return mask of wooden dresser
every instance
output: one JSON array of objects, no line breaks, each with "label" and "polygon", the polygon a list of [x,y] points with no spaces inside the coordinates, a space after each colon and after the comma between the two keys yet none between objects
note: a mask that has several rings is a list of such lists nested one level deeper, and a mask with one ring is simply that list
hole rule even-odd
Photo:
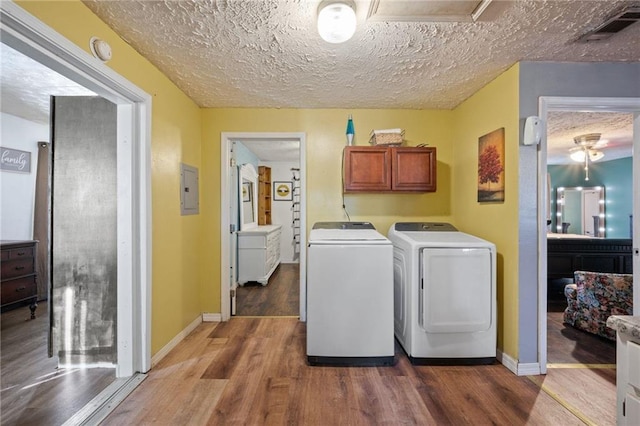
[{"label": "wooden dresser", "polygon": [[37,241],[16,241],[0,240],[1,258],[1,307],[4,312],[5,307],[16,307],[27,302],[30,302],[31,319],[35,319],[35,313],[37,306],[37,289],[36,256],[36,247]]}]

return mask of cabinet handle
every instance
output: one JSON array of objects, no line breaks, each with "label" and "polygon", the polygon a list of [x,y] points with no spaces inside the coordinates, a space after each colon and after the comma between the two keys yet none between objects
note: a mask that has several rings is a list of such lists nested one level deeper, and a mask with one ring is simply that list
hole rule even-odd
[{"label": "cabinet handle", "polygon": [[23,266],[18,266],[16,267],[15,268],[16,272],[17,271],[25,269],[25,267]]},{"label": "cabinet handle", "polygon": [[27,289],[26,288],[25,286],[21,286],[23,287],[16,288],[16,292],[21,292]]},{"label": "cabinet handle", "polygon": [[16,254],[19,256],[24,256],[26,253],[26,251],[21,251]]}]

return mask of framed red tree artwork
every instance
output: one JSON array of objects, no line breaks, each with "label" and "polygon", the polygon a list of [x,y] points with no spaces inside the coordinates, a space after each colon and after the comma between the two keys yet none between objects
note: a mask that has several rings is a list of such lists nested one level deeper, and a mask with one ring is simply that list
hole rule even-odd
[{"label": "framed red tree artwork", "polygon": [[504,201],[505,197],[504,173],[505,169],[504,136],[504,128],[500,128],[479,138],[478,163],[478,202],[489,202]]}]

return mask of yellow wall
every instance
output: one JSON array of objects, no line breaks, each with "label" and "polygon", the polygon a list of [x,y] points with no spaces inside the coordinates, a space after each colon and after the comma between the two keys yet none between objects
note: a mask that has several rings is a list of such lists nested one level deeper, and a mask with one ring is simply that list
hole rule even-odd
[{"label": "yellow wall", "polygon": [[[519,126],[518,114],[519,106],[519,66],[516,64],[460,105],[454,110],[452,178],[453,190],[451,195],[454,221],[459,229],[479,236],[496,244],[498,255],[498,346],[503,352],[516,359],[518,354],[518,176]],[[477,198],[478,138],[502,127],[505,129],[505,202],[478,203]]]},{"label": "yellow wall", "polygon": [[[99,36],[111,44],[114,58],[107,65],[153,96],[152,121],[153,273],[152,308],[152,354],[156,353],[203,312],[220,312],[220,132],[305,132],[307,140],[307,224],[323,220],[343,220],[341,182],[341,155],[345,142],[346,116],[352,113],[355,124],[357,145],[367,145],[369,132],[375,128],[402,127],[409,146],[426,143],[438,149],[438,189],[436,193],[417,194],[345,195],[345,203],[352,220],[369,220],[384,234],[394,221],[450,221],[463,230],[495,242],[498,248],[499,314],[499,345],[504,352],[517,359],[517,296],[518,217],[517,213],[518,119],[518,66],[513,67],[452,111],[419,110],[251,109],[200,109],[158,70],[135,51],[78,1],[25,1],[18,4],[88,52],[89,37]],[[506,129],[506,200],[502,203],[480,204],[476,202],[478,137],[501,127]],[[180,217],[179,199],[179,162],[200,168],[201,215]]]},{"label": "yellow wall", "polygon": [[199,108],[157,69],[128,45],[79,1],[27,1],[17,4],[89,53],[89,41],[92,36],[97,36],[107,41],[112,47],[113,58],[107,65],[125,78],[152,95],[152,207],[153,211],[152,328],[151,349],[153,355],[202,313],[200,298],[201,264],[205,259],[200,255],[202,215],[180,217],[180,177],[179,168],[181,161],[201,169],[201,118]]},{"label": "yellow wall", "polygon": [[307,223],[309,227],[318,221],[336,221],[347,220],[342,208],[341,164],[342,152],[346,144],[345,130],[348,115],[353,114],[356,135],[354,141],[355,145],[368,145],[369,134],[372,129],[405,128],[405,137],[409,146],[425,143],[437,148],[437,192],[417,195],[395,194],[372,195],[368,194],[345,195],[345,204],[352,220],[369,221],[385,236],[391,224],[396,221],[451,221],[452,112],[428,110],[352,110],[326,109],[203,109],[202,115],[203,131],[203,177],[210,189],[203,193],[201,206],[205,220],[204,227],[204,252],[210,261],[205,263],[203,272],[205,311],[220,312],[220,258],[214,254],[219,253],[220,237],[220,198],[218,189],[220,185],[220,140],[222,132],[302,132],[306,134],[307,210]]}]

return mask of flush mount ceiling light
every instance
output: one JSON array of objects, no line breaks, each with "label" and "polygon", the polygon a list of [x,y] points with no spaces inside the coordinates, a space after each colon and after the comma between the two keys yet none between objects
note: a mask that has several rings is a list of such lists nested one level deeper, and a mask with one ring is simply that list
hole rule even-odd
[{"label": "flush mount ceiling light", "polygon": [[354,35],[356,27],[356,21],[355,6],[351,1],[345,0],[332,1],[331,0],[321,2],[318,9],[318,18],[317,22],[319,35],[326,41],[330,43],[341,43],[347,41]]},{"label": "flush mount ceiling light", "polygon": [[606,145],[606,141],[600,141],[601,133],[591,133],[589,134],[579,135],[574,138],[574,142],[577,146],[570,155],[571,159],[578,162],[584,162],[585,177],[585,181],[589,181],[589,162],[598,161],[604,157],[604,153],[596,149],[597,148]]}]

